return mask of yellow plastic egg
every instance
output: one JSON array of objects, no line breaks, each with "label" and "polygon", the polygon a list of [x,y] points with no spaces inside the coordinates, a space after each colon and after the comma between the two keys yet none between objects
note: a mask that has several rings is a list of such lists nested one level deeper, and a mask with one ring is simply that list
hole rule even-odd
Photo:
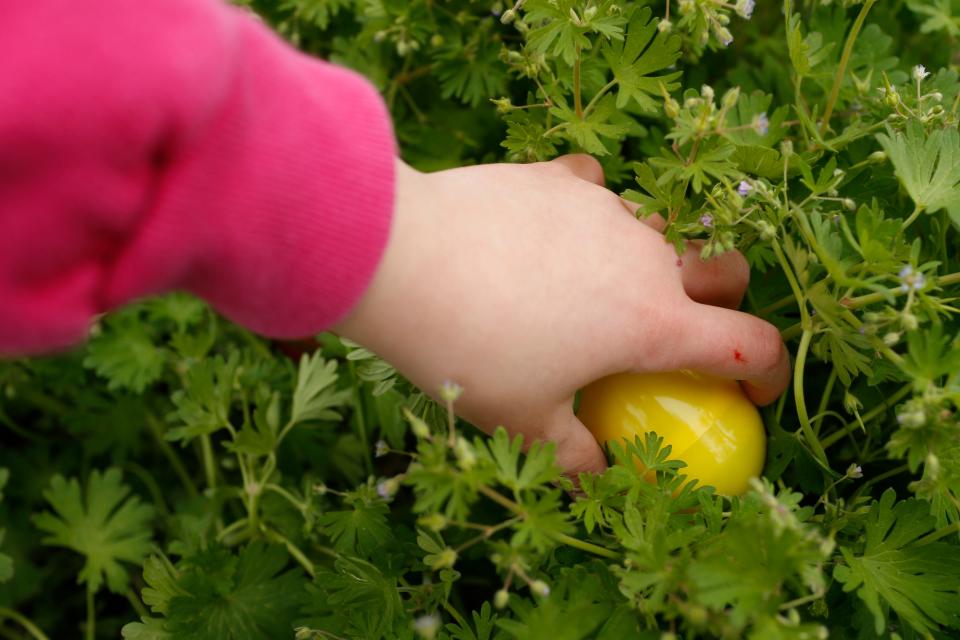
[{"label": "yellow plastic egg", "polygon": [[757,409],[736,382],[685,371],[653,374],[620,374],[608,376],[582,389],[578,416],[601,444],[611,441],[631,440],[652,430],[664,438],[664,443],[672,446],[671,459],[683,460],[688,466],[680,472],[704,485],[712,485],[723,495],[739,495],[747,490],[749,479],[760,475],[764,464],[766,440],[763,424]]}]

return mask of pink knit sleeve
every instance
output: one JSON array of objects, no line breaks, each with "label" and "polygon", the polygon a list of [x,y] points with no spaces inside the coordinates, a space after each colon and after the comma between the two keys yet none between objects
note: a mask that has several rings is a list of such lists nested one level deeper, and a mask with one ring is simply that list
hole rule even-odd
[{"label": "pink knit sleeve", "polygon": [[249,14],[215,0],[32,0],[0,3],[0,269],[0,354],[21,354],[61,347],[83,339],[93,315],[142,296],[175,289],[192,291],[239,324],[273,337],[303,337],[329,326],[351,309],[372,277],[388,236],[392,206],[395,145],[386,110],[374,88],[358,75],[295,52]]}]

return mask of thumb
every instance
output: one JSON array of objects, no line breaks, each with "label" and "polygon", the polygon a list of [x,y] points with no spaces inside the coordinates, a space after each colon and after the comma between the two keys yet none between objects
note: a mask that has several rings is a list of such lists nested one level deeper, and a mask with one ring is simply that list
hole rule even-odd
[{"label": "thumb", "polygon": [[602,186],[605,184],[603,169],[599,161],[590,155],[579,153],[581,154],[569,154],[556,158],[548,163],[550,165],[558,165],[564,168],[577,177],[583,180]]},{"label": "thumb", "polygon": [[557,451],[556,456],[558,464],[563,468],[565,475],[575,480],[580,473],[588,472],[597,473],[604,471],[607,467],[605,455],[593,435],[572,412],[572,407],[567,407],[547,428],[546,435],[547,439],[557,444]]}]

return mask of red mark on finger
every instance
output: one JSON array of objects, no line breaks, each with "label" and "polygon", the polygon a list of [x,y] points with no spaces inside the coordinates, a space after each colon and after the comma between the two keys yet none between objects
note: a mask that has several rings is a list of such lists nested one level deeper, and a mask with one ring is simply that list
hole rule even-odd
[{"label": "red mark on finger", "polygon": [[746,364],[747,360],[739,350],[735,349],[734,352],[734,361],[742,364]]},{"label": "red mark on finger", "polygon": [[678,267],[682,267],[683,265],[683,260],[678,258],[676,262],[676,266]]}]

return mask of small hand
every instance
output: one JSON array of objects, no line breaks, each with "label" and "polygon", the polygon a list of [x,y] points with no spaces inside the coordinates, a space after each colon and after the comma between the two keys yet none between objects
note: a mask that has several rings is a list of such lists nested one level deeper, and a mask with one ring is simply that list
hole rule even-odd
[{"label": "small hand", "polygon": [[382,356],[422,389],[435,393],[446,379],[459,383],[465,390],[457,405],[458,414],[488,432],[502,424],[512,433],[524,433],[526,443],[538,439],[558,442],[558,461],[568,473],[602,470],[607,465],[600,447],[571,410],[576,390],[606,375],[621,371],[653,372],[689,369],[740,380],[749,397],[759,404],[770,403],[782,393],[790,378],[789,360],[776,327],[737,310],[750,278],[745,259],[735,251],[704,263],[694,245],[680,258],[655,227],[663,221],[638,222],[627,204],[604,187],[601,166],[589,156],[572,155],[536,165],[493,164],[422,174],[398,162],[396,206],[391,238],[375,278],[359,305],[336,330]]}]

